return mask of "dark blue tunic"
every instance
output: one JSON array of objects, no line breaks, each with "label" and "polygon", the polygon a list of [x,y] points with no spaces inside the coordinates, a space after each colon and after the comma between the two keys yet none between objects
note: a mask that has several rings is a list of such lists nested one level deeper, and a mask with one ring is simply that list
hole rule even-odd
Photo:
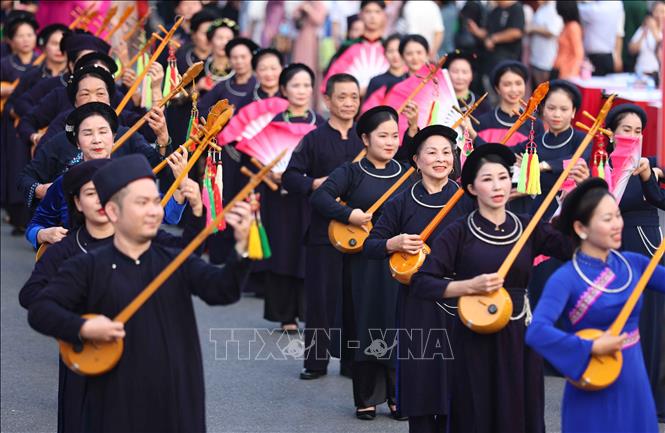
[{"label": "dark blue tunic", "polygon": [[[536,145],[539,161],[548,163],[551,167],[551,171],[540,173],[541,193],[534,198],[529,196],[517,199],[510,202],[509,208],[515,212],[522,211],[527,214],[532,215],[536,212],[543,200],[563,171],[563,161],[571,158],[587,134],[570,127],[557,135],[544,131],[534,137],[534,141]],[[559,206],[555,199],[548,208],[544,216],[544,220],[549,220]],[[521,156],[525,150],[529,140],[526,140],[514,146],[511,150],[516,154]],[[583,155],[584,159],[588,161],[592,149],[589,145]]]},{"label": "dark blue tunic", "polygon": [[251,95],[256,85],[256,79],[253,75],[246,83],[238,85],[234,77],[219,82],[199,100],[199,112],[203,115],[207,115],[211,107],[218,101],[224,99],[228,99],[229,103],[235,106],[236,111],[243,107],[240,103],[246,103],[249,95]]},{"label": "dark blue tunic", "polygon": [[[512,321],[498,333],[484,335],[473,332],[458,320],[454,320],[452,337],[454,359],[451,386],[450,432],[491,432],[495,431],[516,432],[544,432],[544,389],[542,359],[524,344],[525,321],[523,317]],[[413,276],[411,286],[412,296],[434,301],[441,301],[450,279],[465,280],[486,273],[496,273],[514,244],[494,245],[479,239],[472,233],[464,216],[446,227],[433,243],[431,253],[418,273]],[[540,223],[521,251],[505,279],[504,286],[512,297],[514,318],[522,311],[533,260],[539,254],[546,254],[565,260],[572,254],[572,242],[548,224]],[[496,225],[474,211],[473,220],[483,233],[496,234]],[[514,230],[516,222],[508,214],[505,223],[498,226],[507,234]],[[529,223],[528,217],[517,216],[524,227]]]},{"label": "dark blue tunic", "polygon": [[[498,107],[497,107],[479,116],[474,116],[481,124],[474,126],[478,134],[474,144],[476,146],[489,142],[500,142],[508,131],[518,118],[518,116],[506,113]],[[531,120],[526,120],[508,141],[506,145],[511,147],[527,139],[529,135],[531,127]],[[534,124],[534,129],[535,135],[540,135],[545,131],[541,120],[537,118]]]},{"label": "dark blue tunic", "polygon": [[[330,244],[327,234],[327,228],[330,220],[311,207],[310,216],[310,223],[305,236],[306,248],[304,286],[307,317],[305,335],[305,346],[311,348],[315,329],[327,330],[334,327],[341,328],[342,290],[343,255]],[[315,179],[327,176],[340,165],[353,159],[364,147],[355,130],[355,124],[348,130],[346,139],[342,139],[340,132],[330,126],[330,122],[326,122],[306,135],[299,146],[294,150],[286,170],[282,176],[282,184],[290,193],[307,199],[312,192],[312,184]],[[338,340],[328,344],[327,336],[317,335],[313,349],[306,352],[305,369],[324,371],[327,367],[329,353],[340,356]]]},{"label": "dark blue tunic", "polygon": [[[292,194],[284,188],[273,191],[263,186],[260,190],[261,196],[261,215],[270,243],[272,251],[272,258],[256,263],[255,270],[259,271],[266,270],[281,275],[303,279],[305,272],[305,262],[304,243],[305,232],[309,224],[310,210],[306,198],[299,194]],[[305,117],[297,117],[291,118],[291,122],[298,123],[313,123],[317,125],[323,124],[323,119],[315,114],[313,119],[311,110]],[[282,121],[282,116],[278,115],[274,121]]]},{"label": "dark blue tunic", "polygon": [[[25,146],[17,139],[16,130],[14,126],[14,119],[11,114],[14,99],[10,96],[5,105],[1,118],[0,145],[0,202],[5,206],[9,205],[13,206],[22,204],[20,194],[16,188],[16,182],[19,171],[30,159],[29,147]],[[0,76],[2,81],[13,82],[17,79],[21,80],[24,75],[37,68],[29,64],[22,64],[19,58],[15,55],[4,57],[0,62]],[[17,88],[21,85],[19,80]]]},{"label": "dark blue tunic", "polygon": [[61,87],[66,87],[69,75],[69,71],[55,77],[48,77],[36,83],[28,89],[16,101],[14,105],[14,110],[18,117],[21,118],[27,114],[36,106],[41,103],[42,99],[49,93],[56,88]]},{"label": "dark blue tunic", "polygon": [[[120,431],[178,431],[205,432],[204,382],[198,331],[191,296],[196,295],[210,305],[223,305],[235,302],[239,299],[241,287],[247,275],[248,260],[238,262],[233,258],[222,268],[210,265],[193,255],[177,270],[125,325],[124,352],[118,364],[109,372],[101,376],[86,378],[81,415],[81,423],[85,431],[115,432]],[[91,313],[114,317],[140,293],[153,278],[171,262],[179,251],[153,242],[149,249],[136,261],[123,254],[112,244],[102,246],[88,253],[76,256],[64,263],[30,306],[28,317],[30,325],[39,332],[76,344],[83,321],[80,314]]]},{"label": "dark blue tunic", "polygon": [[[397,305],[397,328],[403,331],[398,332],[397,401],[402,416],[415,416],[448,414],[448,375],[447,371],[451,354],[447,343],[437,348],[435,342],[446,342],[439,334],[445,332],[449,337],[455,310],[446,307],[443,300],[436,301],[423,299],[413,295],[408,286],[400,284]],[[386,244],[387,240],[402,233],[411,234],[419,234],[449,200],[460,186],[450,180],[439,193],[429,194],[420,181],[390,200],[385,205],[381,216],[372,230],[364,245],[363,254],[367,257],[375,259],[383,259],[387,258]],[[474,205],[469,197],[463,197],[437,227],[427,242],[432,244],[444,228],[461,216],[471,211]],[[412,339],[405,333],[413,332]]]},{"label": "dark blue tunic", "polygon": [[[19,292],[19,301],[22,307],[26,309],[38,298],[51,279],[56,275],[60,265],[72,257],[80,255],[112,243],[113,236],[100,239],[92,237],[84,225],[69,234],[61,241],[50,246],[36,264],[30,277]],[[76,432],[81,430],[80,422],[85,386],[85,378],[69,370],[63,363],[59,361],[58,416],[58,432]],[[190,212],[181,237],[176,237],[163,230],[159,230],[154,242],[166,246],[182,248],[192,240],[205,225],[205,217],[194,217]],[[198,249],[197,254],[201,253],[202,248]]]},{"label": "dark blue tunic", "polygon": [[398,76],[393,75],[389,70],[384,73],[376,76],[371,79],[368,85],[364,98],[365,99],[369,98],[374,92],[383,86],[386,86],[386,93],[396,84],[408,78],[408,73]]},{"label": "dark blue tunic", "polygon": [[[394,367],[396,352],[393,345],[396,339],[394,332],[398,285],[397,281],[390,276],[388,260],[371,260],[360,254],[344,255],[345,279],[348,272],[349,278],[343,283],[349,285],[352,296],[353,313],[355,328],[352,339],[360,342],[359,349],[355,350],[354,361],[381,362],[389,367]],[[323,217],[347,223],[352,210],[357,208],[366,211],[407,171],[408,167],[392,159],[383,169],[376,169],[368,159],[364,158],[356,163],[346,162],[332,172],[328,178],[311,196],[310,203]],[[380,356],[375,356],[368,350],[374,340],[381,338],[387,343],[389,350]],[[384,210],[380,209],[373,214],[372,223],[376,223]],[[371,328],[387,332],[383,337],[370,333]],[[403,189],[410,186],[408,181],[399,188]],[[346,205],[336,202],[338,196]]]}]

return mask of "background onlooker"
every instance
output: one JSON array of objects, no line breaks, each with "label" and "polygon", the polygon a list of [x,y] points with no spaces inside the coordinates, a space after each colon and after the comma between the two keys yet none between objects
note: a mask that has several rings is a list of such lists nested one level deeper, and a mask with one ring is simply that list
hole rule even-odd
[{"label": "background onlooker", "polygon": [[613,1],[579,1],[578,5],[583,32],[584,49],[594,68],[593,75],[606,75],[613,72],[619,72],[623,71],[622,58],[622,47],[624,35],[624,14],[622,2]]},{"label": "background onlooker", "polygon": [[539,6],[534,15],[531,24],[526,28],[526,33],[530,35],[529,56],[529,60],[532,84],[533,88],[545,81],[549,80],[554,63],[557,55],[558,45],[558,38],[562,31],[564,26],[563,20],[556,10],[556,6],[554,0],[539,0]]},{"label": "background onlooker", "polygon": [[439,56],[449,53],[455,50],[455,35],[458,30],[458,23],[459,11],[456,6],[456,2],[452,0],[440,0],[436,2],[439,5],[444,28],[443,38],[443,42],[438,52]]},{"label": "background onlooker", "polygon": [[576,1],[563,0],[556,2],[556,10],[563,20],[564,26],[558,40],[558,52],[553,67],[552,78],[568,79],[580,76],[581,67],[584,60],[583,38],[579,15],[578,7]]},{"label": "background onlooker", "polygon": [[625,0],[621,3],[623,4],[625,20],[624,25],[624,33],[626,36],[623,42],[622,58],[623,62],[623,72],[634,72],[635,68],[635,63],[637,59],[637,55],[631,54],[629,48],[631,37],[642,24],[645,17],[649,12],[649,2],[645,0]]},{"label": "background onlooker", "polygon": [[662,41],[663,29],[662,24],[665,17],[665,2],[661,1],[657,1],[652,4],[650,14],[645,17],[643,23],[637,30],[630,41],[629,50],[632,54],[638,55],[635,67],[635,71],[640,74],[647,74],[653,76],[658,82],[658,74],[660,69],[660,65],[658,59],[658,48]]},{"label": "background onlooker", "polygon": [[[468,30],[476,37],[484,41],[484,52],[481,57],[482,61],[482,75],[487,75],[494,66],[504,60],[515,60],[520,61],[522,56],[522,40],[525,24],[525,18],[522,3],[515,1],[501,0],[496,2],[496,6],[488,14],[485,28],[479,26],[474,20],[467,19]],[[488,84],[485,88],[492,88]]]},{"label": "background onlooker", "polygon": [[443,40],[444,32],[444,26],[440,8],[434,1],[427,0],[421,1],[406,1],[403,8],[402,15],[405,25],[404,34],[420,34],[427,40],[430,48],[429,55],[430,59],[435,59]]}]

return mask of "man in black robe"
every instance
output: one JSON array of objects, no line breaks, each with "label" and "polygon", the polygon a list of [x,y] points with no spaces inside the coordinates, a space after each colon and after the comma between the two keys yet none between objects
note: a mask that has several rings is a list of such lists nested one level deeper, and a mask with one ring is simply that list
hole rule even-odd
[{"label": "man in black robe", "polygon": [[[93,179],[100,201],[115,230],[113,243],[64,262],[57,275],[30,306],[28,320],[35,330],[73,344],[82,341],[110,341],[117,338],[124,338],[124,351],[119,362],[111,371],[97,377],[87,377],[81,421],[84,431],[107,432],[167,432],[174,431],[205,432],[205,411],[203,370],[199,340],[191,294],[197,295],[210,305],[231,304],[239,299],[242,285],[247,278],[249,263],[245,258],[251,213],[247,203],[241,203],[227,215],[226,221],[234,231],[236,240],[235,250],[223,267],[212,266],[197,257],[189,257],[125,324],[111,320],[129,303],[174,259],[179,250],[152,243],[162,219],[163,211],[151,168],[143,155],[130,155],[110,162],[95,174]],[[98,314],[93,319],[82,319],[84,313]]]}]

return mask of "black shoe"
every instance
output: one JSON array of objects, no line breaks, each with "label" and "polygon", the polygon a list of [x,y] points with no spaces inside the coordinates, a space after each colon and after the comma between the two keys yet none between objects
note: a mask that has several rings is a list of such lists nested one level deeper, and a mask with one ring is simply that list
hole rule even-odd
[{"label": "black shoe", "polygon": [[[299,331],[297,322],[282,322],[281,325],[282,332],[285,332],[289,334],[297,334]],[[293,325],[295,325],[295,328],[292,328]]]},{"label": "black shoe", "polygon": [[391,406],[393,406],[397,407],[396,403],[389,401],[388,400],[388,405],[391,415],[394,420],[400,421],[404,421],[408,420],[408,417],[404,416],[402,416],[400,412],[397,410],[393,410]]},{"label": "black shoe", "polygon": [[374,420],[376,416],[376,410],[375,408],[373,409],[360,411],[358,408],[356,411],[356,417],[361,420]]},{"label": "black shoe", "polygon": [[313,370],[309,370],[305,368],[300,374],[300,379],[305,380],[310,380],[317,379],[327,374],[326,370],[321,371]]},{"label": "black shoe", "polygon": [[353,375],[352,364],[347,362],[343,362],[340,366],[340,375],[351,379],[353,378]]}]

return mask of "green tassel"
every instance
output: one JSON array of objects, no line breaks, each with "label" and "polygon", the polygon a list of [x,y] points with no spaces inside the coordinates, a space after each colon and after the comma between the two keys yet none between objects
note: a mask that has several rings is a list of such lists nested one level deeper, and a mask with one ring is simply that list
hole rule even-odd
[{"label": "green tassel", "polygon": [[120,78],[122,72],[123,66],[119,58],[116,58],[115,61],[117,68],[116,74],[114,75],[114,79],[117,80]]},{"label": "green tassel", "polygon": [[605,172],[604,165],[604,161],[601,159],[600,163],[599,163],[597,168],[598,172],[598,177],[602,179],[605,179]]},{"label": "green tassel", "polygon": [[263,252],[263,258],[268,259],[272,256],[271,250],[266,231],[261,221],[259,219],[258,224],[259,235],[261,241],[261,245]]},{"label": "green tassel", "polygon": [[520,167],[520,172],[518,180],[517,191],[521,193],[525,193],[527,186],[527,173],[529,162],[529,155],[526,150],[522,156],[522,161]]}]

